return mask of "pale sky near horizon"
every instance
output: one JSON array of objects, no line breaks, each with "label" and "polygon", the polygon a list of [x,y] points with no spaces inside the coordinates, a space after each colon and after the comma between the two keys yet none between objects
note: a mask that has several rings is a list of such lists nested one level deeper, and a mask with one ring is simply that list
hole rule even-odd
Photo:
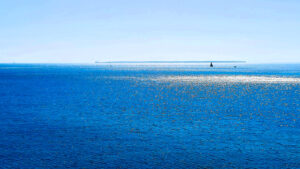
[{"label": "pale sky near horizon", "polygon": [[96,61],[117,61],[124,60],[131,61],[160,60],[244,60],[250,63],[259,63],[263,62],[278,63],[284,62],[295,63],[300,63],[300,0],[185,0],[79,0],[0,0],[0,63],[92,63]]}]

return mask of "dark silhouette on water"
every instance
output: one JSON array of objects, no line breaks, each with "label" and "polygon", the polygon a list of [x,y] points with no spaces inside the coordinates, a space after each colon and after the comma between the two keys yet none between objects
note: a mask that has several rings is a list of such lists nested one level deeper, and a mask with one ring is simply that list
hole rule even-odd
[{"label": "dark silhouette on water", "polygon": [[210,64],[210,67],[213,67],[212,61]]}]

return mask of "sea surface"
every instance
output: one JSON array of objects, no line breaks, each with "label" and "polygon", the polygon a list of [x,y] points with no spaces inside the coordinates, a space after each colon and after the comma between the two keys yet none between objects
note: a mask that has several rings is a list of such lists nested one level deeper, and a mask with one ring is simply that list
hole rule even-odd
[{"label": "sea surface", "polygon": [[214,68],[210,68],[206,65],[82,65],[28,64],[0,64],[0,168],[140,168],[300,168],[300,64],[288,64],[258,65],[242,64],[235,68],[231,65],[216,64]]}]

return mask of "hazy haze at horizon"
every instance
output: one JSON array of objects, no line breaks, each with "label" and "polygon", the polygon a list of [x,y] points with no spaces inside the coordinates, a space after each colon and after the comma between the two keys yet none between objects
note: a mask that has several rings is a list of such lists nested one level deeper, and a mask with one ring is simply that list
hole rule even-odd
[{"label": "hazy haze at horizon", "polygon": [[160,0],[144,1],[132,0],[128,1],[122,0],[101,1],[95,0],[53,0],[45,1],[31,0],[27,1],[14,0],[0,2],[0,63],[22,62],[29,63],[92,63],[96,61],[139,61],[160,60],[164,61],[189,60],[244,60],[250,63],[268,62],[274,63],[288,62],[293,63],[300,63],[300,1],[294,0],[268,0],[264,1],[254,0],[230,0],[226,1],[218,0],[207,1],[191,0],[184,1],[176,0]]}]

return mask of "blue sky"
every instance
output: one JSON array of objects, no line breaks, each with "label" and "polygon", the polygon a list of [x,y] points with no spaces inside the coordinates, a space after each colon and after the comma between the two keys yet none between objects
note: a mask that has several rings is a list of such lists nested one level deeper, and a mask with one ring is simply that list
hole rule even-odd
[{"label": "blue sky", "polygon": [[270,62],[274,63],[287,62],[300,62],[300,0],[294,0],[176,0],[39,0],[0,0],[0,62],[51,63],[91,63],[95,61],[107,61],[130,60],[140,61],[149,60],[245,60],[252,63]]}]

